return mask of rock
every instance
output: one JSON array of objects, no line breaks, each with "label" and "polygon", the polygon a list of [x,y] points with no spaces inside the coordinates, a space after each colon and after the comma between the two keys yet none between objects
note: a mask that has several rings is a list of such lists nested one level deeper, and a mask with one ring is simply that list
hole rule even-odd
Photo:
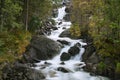
[{"label": "rock", "polygon": [[62,23],[63,22],[59,22],[58,25],[61,25]]},{"label": "rock", "polygon": [[63,61],[59,64],[64,65],[65,65],[65,63]]},{"label": "rock", "polygon": [[67,13],[63,18],[65,21],[70,21],[70,14]]},{"label": "rock", "polygon": [[75,55],[79,54],[80,50],[79,47],[78,47],[75,45],[71,47],[68,51],[68,54],[69,52],[71,56],[75,56]]},{"label": "rock", "polygon": [[82,66],[84,64],[82,63],[78,63],[73,65],[77,66]]},{"label": "rock", "polygon": [[[114,59],[113,59],[110,57],[104,57],[104,60],[103,58],[103,57],[102,57],[98,54],[95,52],[95,47],[91,44],[90,44],[85,47],[87,52],[86,51],[83,55],[83,61],[86,62],[86,67],[85,65],[84,70],[90,72],[90,75],[95,76],[95,75],[99,75],[108,77],[112,80],[118,80],[116,79],[115,78],[115,64]],[[100,62],[104,63],[100,65]],[[102,66],[104,67],[101,67]]]},{"label": "rock", "polygon": [[52,13],[53,17],[57,17],[58,15],[58,9],[53,9]]},{"label": "rock", "polygon": [[61,62],[62,61],[66,61],[70,59],[71,57],[69,53],[63,52],[61,56],[60,57]]},{"label": "rock", "polygon": [[70,7],[66,7],[65,10],[66,13],[70,13],[71,9],[70,11]]},{"label": "rock", "polygon": [[56,40],[62,44],[69,45],[71,43],[65,40]]},{"label": "rock", "polygon": [[73,72],[71,70],[63,67],[58,67],[57,70],[62,72],[66,73]]},{"label": "rock", "polygon": [[95,53],[93,53],[86,61],[87,63],[91,63],[96,64],[100,62],[100,60],[99,56]]},{"label": "rock", "polygon": [[90,45],[86,47],[85,51],[82,56],[83,61],[86,62],[87,59],[96,51],[94,46],[92,45]]},{"label": "rock", "polygon": [[58,30],[58,28],[54,26],[51,28],[54,30]]},{"label": "rock", "polygon": [[70,30],[68,29],[67,29],[61,33],[59,37],[67,37],[71,38]]},{"label": "rock", "polygon": [[75,46],[80,47],[81,47],[81,44],[79,42],[75,44]]},{"label": "rock", "polygon": [[67,29],[63,31],[59,36],[60,37],[68,37],[72,39],[79,39],[79,37],[72,36],[70,32],[70,29]]},{"label": "rock", "polygon": [[53,58],[54,56],[58,54],[61,48],[62,47],[60,43],[54,41],[44,36],[34,36],[31,41],[30,46],[29,44],[24,54],[23,55],[23,59],[27,62],[31,62],[32,63],[37,61],[35,60],[45,60]]},{"label": "rock", "polygon": [[115,80],[120,80],[120,72],[116,72],[115,75]]},{"label": "rock", "polygon": [[56,74],[56,72],[52,70],[49,71],[49,76],[52,77],[58,77],[54,74]]},{"label": "rock", "polygon": [[7,64],[2,70],[2,79],[5,80],[41,80],[45,79],[45,76],[41,73],[42,72],[28,67],[23,64],[17,63],[16,64],[12,65],[14,64]]},{"label": "rock", "polygon": [[86,63],[86,66],[84,68],[85,71],[90,72],[91,72],[93,65],[93,63]]},{"label": "rock", "polygon": [[83,41],[86,43],[90,43],[93,42],[93,39],[90,34],[89,35],[86,31],[82,31],[84,32],[81,32],[81,34],[80,38],[84,40]]},{"label": "rock", "polygon": [[43,63],[47,66],[52,65],[52,63],[46,62]]},{"label": "rock", "polygon": [[64,29],[66,29],[66,27],[61,28]]}]

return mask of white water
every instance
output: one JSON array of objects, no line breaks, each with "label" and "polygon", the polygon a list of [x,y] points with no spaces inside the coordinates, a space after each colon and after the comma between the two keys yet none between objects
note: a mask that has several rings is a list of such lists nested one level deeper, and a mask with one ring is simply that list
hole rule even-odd
[{"label": "white water", "polygon": [[[84,62],[81,62],[81,55],[82,55],[84,51],[84,47],[83,49],[81,45],[79,54],[74,57],[72,57],[69,61],[65,61],[65,65],[61,65],[60,56],[62,53],[63,52],[67,52],[70,47],[79,42],[82,45],[86,45],[86,43],[81,42],[81,40],[80,39],[74,40],[67,37],[61,38],[58,36],[64,31],[63,27],[67,28],[66,29],[70,28],[71,24],[71,22],[66,22],[63,20],[63,16],[64,17],[66,13],[65,14],[65,9],[66,8],[65,6],[58,9],[59,14],[58,12],[58,17],[53,19],[55,20],[57,24],[56,25],[57,28],[58,26],[58,30],[56,30],[52,31],[51,35],[47,36],[47,37],[56,41],[57,40],[65,40],[71,43],[69,44],[71,45],[65,45],[64,49],[63,47],[59,55],[55,56],[52,60],[41,61],[40,63],[37,63],[37,67],[34,69],[41,70],[42,70],[43,74],[46,75],[46,79],[44,80],[107,80],[109,79],[99,76],[93,77],[95,76],[90,76],[90,74],[86,72],[85,73],[82,69],[82,67],[86,65],[85,64]],[[70,72],[68,73],[64,73],[60,71],[57,71],[58,66],[59,67],[63,67],[70,70]],[[47,62],[53,64],[45,67],[43,66],[45,66],[44,62]],[[59,21],[60,23],[62,20],[62,24],[60,25],[58,25]],[[79,65],[80,64],[82,65]]]}]

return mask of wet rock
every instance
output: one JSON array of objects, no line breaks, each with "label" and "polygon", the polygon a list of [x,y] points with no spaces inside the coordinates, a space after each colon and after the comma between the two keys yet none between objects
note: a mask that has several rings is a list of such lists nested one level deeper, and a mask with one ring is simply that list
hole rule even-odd
[{"label": "wet rock", "polygon": [[58,28],[53,26],[52,29],[54,30],[58,30]]},{"label": "wet rock", "polygon": [[70,59],[71,57],[69,53],[63,52],[61,56],[60,57],[61,62],[62,61],[66,61]]},{"label": "wet rock", "polygon": [[34,36],[31,41],[30,45],[28,46],[24,54],[23,55],[23,60],[25,60],[27,62],[31,62],[32,63],[37,61],[38,59],[38,61],[41,60],[45,60],[53,58],[54,56],[58,54],[61,48],[61,44],[50,39],[44,36]]},{"label": "wet rock", "polygon": [[71,49],[68,50],[68,54],[69,52],[71,56],[75,56],[75,55],[79,54],[80,50],[79,47],[78,47],[75,45],[69,48]]},{"label": "wet rock", "polygon": [[80,47],[81,47],[81,44],[79,42],[75,44],[75,46]]},{"label": "wet rock", "polygon": [[91,69],[92,71],[93,63],[86,63],[86,66],[84,68],[85,71],[92,72]]},{"label": "wet rock", "polygon": [[66,7],[65,10],[66,13],[70,13],[71,10],[70,7]]},{"label": "wet rock", "polygon": [[66,27],[61,28],[64,29],[66,29]]},{"label": "wet rock", "polygon": [[65,61],[64,63],[63,61],[59,64],[64,65],[65,65]]},{"label": "wet rock", "polygon": [[70,14],[67,14],[62,18],[66,21],[70,21]]},{"label": "wet rock", "polygon": [[62,72],[67,73],[72,72],[70,69],[62,67],[58,67],[57,70]]},{"label": "wet rock", "polygon": [[100,62],[100,60],[99,55],[98,55],[95,53],[93,53],[86,61],[87,63],[91,63],[96,64]]},{"label": "wet rock", "polygon": [[73,65],[77,66],[82,66],[84,64],[82,63],[78,63]]},{"label": "wet rock", "polygon": [[62,44],[69,45],[71,43],[65,40],[56,40]]},{"label": "wet rock", "polygon": [[58,25],[61,25],[62,23],[63,22],[59,22]]},{"label": "wet rock", "polygon": [[61,33],[59,37],[71,37],[71,34],[69,29],[67,29]]},{"label": "wet rock", "polygon": [[53,17],[57,17],[58,15],[58,10],[57,9],[53,9],[52,13]]},{"label": "wet rock", "polygon": [[43,63],[47,66],[52,65],[52,63],[46,62]]},{"label": "wet rock", "polygon": [[41,73],[42,72],[31,68],[28,68],[30,67],[23,65],[25,64],[15,63],[17,64],[12,65],[14,64],[7,64],[2,70],[2,79],[5,80],[40,80],[45,79],[45,76]]},{"label": "wet rock", "polygon": [[70,32],[70,29],[67,29],[63,31],[59,36],[60,37],[68,37],[72,39],[79,39],[79,37],[72,36]]},{"label": "wet rock", "polygon": [[92,42],[93,42],[93,38],[91,37],[92,36],[87,33],[83,31],[82,33],[81,31],[81,35],[80,38],[83,39],[83,42],[88,43],[88,44]]},{"label": "wet rock", "polygon": [[56,72],[52,70],[49,71],[49,76],[52,77],[58,77],[54,74],[56,74]]},{"label": "wet rock", "polygon": [[83,61],[86,61],[96,50],[94,46],[92,45],[90,45],[86,47],[85,51],[82,56]]},{"label": "wet rock", "polygon": [[[99,57],[99,55],[98,55],[95,53],[91,55],[86,61],[86,65],[84,69],[86,71],[90,72],[90,74],[94,76],[95,75],[99,75],[108,77],[112,79],[113,80],[118,80],[116,79],[115,78],[115,73],[114,75],[115,69],[115,64],[113,64],[114,62],[113,63],[114,60],[113,59],[109,59],[109,58],[104,59],[104,62],[103,60],[101,65],[100,66],[101,59]],[[101,67],[102,66],[104,67]]]}]

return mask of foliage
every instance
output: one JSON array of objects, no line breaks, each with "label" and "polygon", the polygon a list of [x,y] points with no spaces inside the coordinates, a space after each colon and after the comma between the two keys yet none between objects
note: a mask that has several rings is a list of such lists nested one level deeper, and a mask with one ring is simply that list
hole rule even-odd
[{"label": "foliage", "polygon": [[[22,53],[24,53],[26,49],[26,46],[29,44],[31,37],[34,34],[30,34],[33,33],[36,29],[40,29],[38,28],[43,27],[41,22],[48,18],[51,14],[52,8],[52,0],[19,0],[0,0],[0,78],[1,76],[2,62],[4,65],[4,62],[10,62],[10,63],[15,61],[16,59],[21,58]],[[26,28],[29,28],[29,30],[29,31],[25,31],[25,27]],[[50,21],[53,22],[54,24],[54,21]],[[27,25],[26,23],[27,20]],[[28,25],[27,27],[25,26]]]},{"label": "foliage", "polygon": [[[3,4],[1,11],[2,9],[1,13],[2,11],[2,17],[3,15],[1,26],[0,24],[1,27],[6,27],[6,29],[11,30],[12,28],[16,28],[17,27],[18,28],[22,25],[19,20],[20,19],[16,19],[20,16],[22,9],[22,8],[19,3],[13,0],[4,0],[4,4],[3,2],[4,6]],[[0,29],[2,30],[3,28]]]},{"label": "foliage", "polygon": [[48,17],[48,14],[50,14],[52,9],[52,4],[51,0],[34,0],[36,1],[30,0],[29,5],[29,16],[30,18],[34,16],[35,16],[41,19],[44,19]]},{"label": "foliage", "polygon": [[119,73],[120,73],[120,62],[118,62],[116,68],[116,72]]},{"label": "foliage", "polygon": [[41,20],[37,17],[32,17],[29,23],[29,25],[28,30],[33,33],[36,29],[38,29],[42,28],[43,24]]},{"label": "foliage", "polygon": [[107,66],[104,62],[100,62],[98,65],[98,69],[101,71],[104,71],[107,67]]},{"label": "foliage", "polygon": [[13,31],[15,32],[1,32],[0,35],[0,51],[1,49],[0,56],[0,62],[5,61],[13,61],[15,58],[16,57],[22,56],[20,55],[24,52],[26,47],[29,43],[30,38],[31,36],[29,32],[25,32],[18,30]]},{"label": "foliage", "polygon": [[115,59],[116,63],[120,61],[120,57],[119,59],[120,53],[120,5],[120,0],[72,0],[72,6],[73,6],[71,18],[73,23],[77,23],[79,25],[81,34],[81,35],[83,34],[81,33],[90,35],[93,39],[93,43],[96,48],[96,52],[103,57],[110,57]]},{"label": "foliage", "polygon": [[76,37],[80,37],[80,28],[78,24],[73,24],[70,29],[70,32],[72,36]]},{"label": "foliage", "polygon": [[52,1],[50,0],[34,0],[36,1],[29,0],[28,7],[29,5],[28,12],[28,27],[29,25],[28,30],[31,32],[35,32],[35,30],[37,30],[41,28],[42,26],[43,28],[43,24],[42,21],[46,20],[51,14],[52,8]]}]

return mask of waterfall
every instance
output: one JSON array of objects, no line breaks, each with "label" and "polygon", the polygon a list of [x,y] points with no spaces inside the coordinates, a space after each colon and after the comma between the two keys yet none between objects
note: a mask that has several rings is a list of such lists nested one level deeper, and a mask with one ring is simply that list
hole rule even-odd
[{"label": "waterfall", "polygon": [[[46,75],[46,80],[109,80],[109,79],[99,76],[100,77],[96,76],[90,76],[90,74],[89,73],[84,71],[84,70],[81,68],[85,66],[85,63],[83,62],[81,62],[81,57],[84,52],[84,48],[81,47],[84,45],[88,45],[85,43],[83,43],[81,39],[76,39],[76,40],[68,38],[69,37],[64,37],[62,38],[58,36],[64,31],[63,27],[67,28],[66,29],[70,28],[71,24],[71,22],[67,22],[63,20],[63,18],[65,15],[66,14],[65,11],[66,6],[64,6],[58,9],[58,16],[57,18],[53,18],[57,24],[56,23],[56,27],[58,27],[58,30],[55,30],[51,32],[51,35],[47,36],[47,37],[56,41],[59,40],[65,40],[71,43],[69,44],[71,45],[65,45],[64,48],[63,47],[59,54],[54,57],[54,58],[50,60],[42,61],[40,63],[36,63],[37,67],[34,68],[38,70],[40,70],[38,69],[42,70],[43,74]],[[64,61],[65,64],[63,65],[59,64],[61,63],[60,59],[60,55],[64,52],[67,52],[70,48],[71,47],[75,45],[76,43],[80,43],[82,45],[78,48],[80,48],[80,50],[79,54],[74,57],[73,57],[69,60],[68,61]],[[64,67],[62,68],[68,69],[69,72],[67,73],[62,72],[57,69],[60,67]],[[44,62],[50,63],[46,66],[42,66],[46,63]],[[62,22],[62,24],[58,25],[59,22]]]}]

